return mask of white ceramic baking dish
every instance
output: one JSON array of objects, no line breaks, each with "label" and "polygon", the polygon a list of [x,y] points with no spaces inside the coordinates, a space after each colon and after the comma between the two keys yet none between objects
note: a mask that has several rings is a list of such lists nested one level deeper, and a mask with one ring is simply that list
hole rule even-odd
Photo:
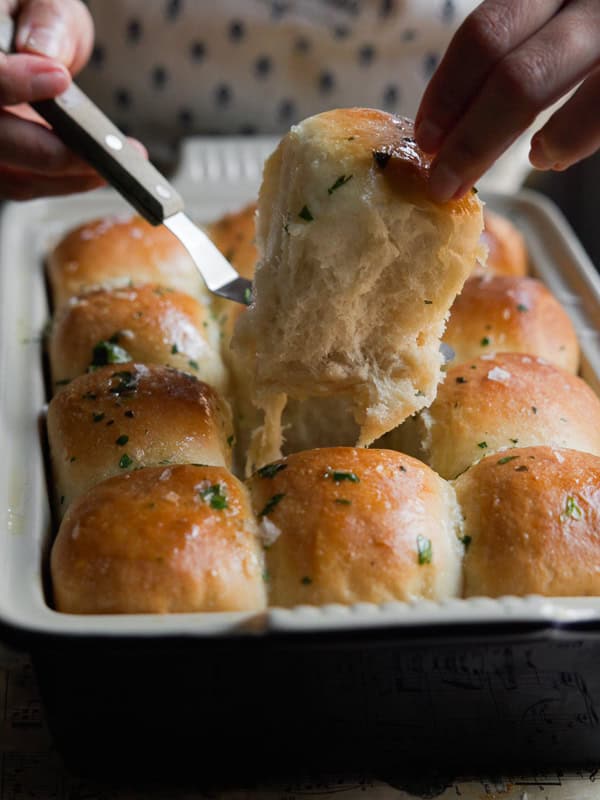
[{"label": "white ceramic baking dish", "polygon": [[[44,589],[45,561],[52,531],[45,478],[39,419],[45,402],[41,357],[40,334],[49,317],[43,273],[43,256],[63,232],[86,218],[127,209],[121,198],[107,189],[90,195],[5,205],[0,218],[0,428],[2,451],[0,463],[0,620],[6,627],[33,634],[138,636],[225,635],[232,632],[307,631],[408,626],[526,623],[567,624],[571,622],[600,620],[600,598],[519,598],[454,600],[439,604],[430,602],[407,604],[301,607],[290,610],[272,609],[258,615],[239,613],[109,616],[73,616],[56,613],[47,603]],[[565,306],[575,325],[583,352],[582,376],[600,393],[600,281],[587,256],[558,212],[549,202],[529,191],[511,197],[494,195],[484,198],[491,206],[512,218],[526,237],[534,274],[541,278]],[[273,139],[235,139],[200,139],[186,143],[175,182],[194,218],[206,223],[256,197],[263,161],[274,145]]]}]

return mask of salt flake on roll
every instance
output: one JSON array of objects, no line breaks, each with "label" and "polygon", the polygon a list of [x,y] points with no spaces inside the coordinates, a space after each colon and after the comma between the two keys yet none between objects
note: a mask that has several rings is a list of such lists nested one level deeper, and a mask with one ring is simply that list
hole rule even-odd
[{"label": "salt flake on roll", "polygon": [[427,194],[430,160],[414,143],[412,122],[377,110],[353,108],[329,111],[307,119],[292,128],[266,163],[258,206],[257,241],[259,252],[253,303],[236,328],[233,347],[254,366],[254,403],[266,411],[265,425],[255,438],[253,457],[256,466],[277,456],[283,435],[278,420],[288,397],[347,395],[360,431],[357,445],[366,446],[434,399],[443,361],[438,349],[448,311],[477,258],[481,257],[482,206],[474,192],[443,205],[432,203]]}]

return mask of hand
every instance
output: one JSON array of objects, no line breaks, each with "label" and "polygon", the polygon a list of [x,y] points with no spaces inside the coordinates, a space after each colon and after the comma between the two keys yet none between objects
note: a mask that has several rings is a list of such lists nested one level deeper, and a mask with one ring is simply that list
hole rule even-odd
[{"label": "hand", "polygon": [[595,152],[600,146],[600,1],[589,0],[484,0],[459,28],[424,94],[416,119],[416,139],[424,151],[435,154],[430,177],[430,192],[433,199],[442,202],[462,196],[493,163],[534,121],[537,115],[579,84],[579,88],[534,136],[531,143],[530,162],[538,169],[564,169]]},{"label": "hand", "polygon": [[0,10],[16,19],[15,53],[7,56],[0,53],[0,199],[24,200],[39,196],[64,194],[92,189],[104,183],[91,167],[74,155],[49,129],[46,123],[29,107],[18,105],[56,96],[68,88],[72,75],[82,68],[89,56],[93,41],[93,25],[89,13],[81,0],[0,0]]}]

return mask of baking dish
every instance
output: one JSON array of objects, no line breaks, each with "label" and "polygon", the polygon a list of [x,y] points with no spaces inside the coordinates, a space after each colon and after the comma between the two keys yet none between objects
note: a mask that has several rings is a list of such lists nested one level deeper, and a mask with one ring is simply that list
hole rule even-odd
[{"label": "baking dish", "polygon": [[[600,650],[600,598],[480,598],[433,603],[277,608],[258,614],[237,613],[118,616],[74,616],[56,613],[47,603],[46,556],[52,530],[38,417],[45,400],[39,333],[49,317],[42,268],[44,253],[65,230],[90,217],[128,210],[121,199],[108,190],[85,196],[6,205],[0,219],[0,424],[3,457],[0,469],[0,619],[5,636],[31,649],[58,746],[77,764],[97,764],[108,757],[127,768],[193,764],[200,746],[205,772],[228,752],[240,769],[272,774],[275,767],[371,768],[380,772],[432,762],[459,770],[493,759],[494,767],[542,764],[582,765],[600,755],[596,705],[600,700],[600,683],[595,666]],[[484,196],[491,207],[512,218],[526,237],[534,274],[542,279],[570,313],[582,347],[582,375],[600,395],[600,279],[565,222],[552,204],[529,191],[513,196]],[[176,184],[194,218],[206,223],[256,197],[263,162],[275,144],[274,139],[197,139],[185,145]]]}]

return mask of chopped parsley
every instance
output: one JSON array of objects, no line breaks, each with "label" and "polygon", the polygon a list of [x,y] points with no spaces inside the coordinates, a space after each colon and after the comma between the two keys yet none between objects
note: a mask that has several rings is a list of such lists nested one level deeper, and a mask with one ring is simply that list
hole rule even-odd
[{"label": "chopped parsley", "polygon": [[531,410],[534,413],[532,414],[537,414],[537,407],[533,406],[532,405]]},{"label": "chopped parsley", "polygon": [[123,394],[132,393],[137,390],[138,382],[137,376],[132,371],[120,371],[112,374],[111,379],[117,379],[118,383],[109,390],[111,394]]},{"label": "chopped parsley", "polygon": [[196,360],[190,359],[188,362],[189,367],[197,371],[200,368]]},{"label": "chopped parsley", "polygon": [[521,303],[517,305],[517,311],[522,312],[520,313],[528,312],[529,310],[529,308],[523,304],[522,305]]},{"label": "chopped parsley", "polygon": [[518,456],[505,456],[497,461],[498,466],[499,465],[503,465],[512,461],[520,457]]},{"label": "chopped parsley", "polygon": [[117,438],[115,443],[120,446],[124,446],[129,440],[129,439],[128,435],[122,434]]},{"label": "chopped parsley", "polygon": [[327,189],[329,196],[338,189],[347,183],[352,179],[353,175],[351,174],[347,176],[346,175],[342,175],[336,179],[336,181]]},{"label": "chopped parsley", "polygon": [[425,299],[424,301],[424,305],[425,304],[429,305],[433,303],[433,302],[434,301],[430,300]]},{"label": "chopped parsley", "polygon": [[201,491],[200,494],[203,500],[210,505],[210,507],[216,510],[223,510],[228,508],[227,496],[223,487],[219,484],[214,484]]},{"label": "chopped parsley", "polygon": [[392,155],[393,154],[383,151],[373,151],[373,158],[377,166],[382,169],[385,169]]},{"label": "chopped parsley", "polygon": [[265,582],[269,582],[271,577],[269,572],[268,570],[264,570],[262,574],[263,581]]},{"label": "chopped parsley", "polygon": [[76,461],[76,457],[75,456],[71,456],[69,460],[70,460],[70,463],[72,463]]},{"label": "chopped parsley", "polygon": [[97,342],[92,351],[92,356],[91,367],[101,367],[109,364],[124,363],[132,361],[132,356],[126,350],[116,343],[114,336],[109,340]]},{"label": "chopped parsley", "polygon": [[515,445],[518,443],[518,439],[516,438],[510,438],[509,441]]},{"label": "chopped parsley", "polygon": [[129,418],[133,418],[134,416],[134,411],[130,409],[124,412],[124,416]]},{"label": "chopped parsley", "polygon": [[479,442],[477,446],[481,449],[485,449],[489,446],[488,445],[486,441],[481,441],[483,442]]},{"label": "chopped parsley", "polygon": [[308,586],[308,585],[312,584],[312,580],[313,579],[308,576],[303,576],[300,581],[302,585]]},{"label": "chopped parsley", "polygon": [[337,498],[333,501],[337,504],[347,506],[351,505],[351,500],[344,498]]},{"label": "chopped parsley", "polygon": [[430,539],[420,534],[417,537],[417,541],[418,561],[419,565],[430,564],[432,561],[432,543]]},{"label": "chopped parsley", "polygon": [[285,493],[279,493],[274,495],[269,499],[264,507],[258,515],[259,519],[270,514],[284,497],[285,497]]},{"label": "chopped parsley", "polygon": [[227,437],[227,445],[232,448],[235,442],[235,438],[233,434],[231,434],[231,435]]},{"label": "chopped parsley", "polygon": [[287,468],[288,464],[280,462],[274,462],[266,465],[257,470],[257,474],[262,478],[272,478],[279,472]]},{"label": "chopped parsley", "polygon": [[481,339],[480,344],[483,347],[489,346],[490,342],[490,341],[489,337],[486,336]]},{"label": "chopped parsley", "polygon": [[568,496],[566,500],[565,510],[561,516],[561,520],[566,521],[567,517],[576,520],[581,520],[584,514],[582,508],[578,504],[576,500],[573,496]]},{"label": "chopped parsley", "polygon": [[171,354],[177,354],[179,351],[178,347],[176,343],[174,343],[171,348]]},{"label": "chopped parsley", "polygon": [[307,205],[304,205],[298,215],[302,219],[308,222],[313,221],[314,218]]},{"label": "chopped parsley", "polygon": [[466,378],[462,376],[460,376],[456,378],[456,383],[459,384],[465,384],[468,382]]},{"label": "chopped parsley", "polygon": [[132,465],[133,464],[133,460],[129,455],[125,453],[121,457],[119,461],[119,467],[122,469],[126,469]]},{"label": "chopped parsley", "polygon": [[354,483],[360,482],[359,478],[354,472],[348,471],[340,471],[332,470],[328,468],[323,475],[324,478],[331,478],[335,483],[339,483],[343,481],[348,481]]},{"label": "chopped parsley", "polygon": [[250,287],[247,287],[244,291],[243,298],[244,302],[246,305],[250,305],[252,301],[252,292]]},{"label": "chopped parsley", "polygon": [[459,537],[459,538],[463,545],[466,551],[469,547],[472,541],[472,537],[469,535],[465,535],[461,537]]},{"label": "chopped parsley", "polygon": [[104,419],[105,415],[103,412],[93,413],[93,422],[96,423],[101,421]]}]

